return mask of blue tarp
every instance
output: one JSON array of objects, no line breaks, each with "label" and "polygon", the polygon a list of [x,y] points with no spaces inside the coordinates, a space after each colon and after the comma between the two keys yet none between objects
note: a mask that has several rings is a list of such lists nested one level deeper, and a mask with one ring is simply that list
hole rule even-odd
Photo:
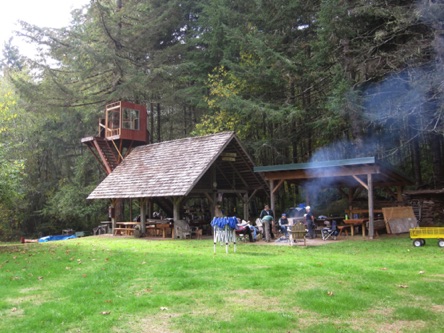
[{"label": "blue tarp", "polygon": [[220,227],[218,228],[224,229],[227,224],[231,229],[236,229],[237,223],[237,219],[234,215],[233,217],[214,217],[211,223],[211,226],[216,227]]},{"label": "blue tarp", "polygon": [[46,236],[38,239],[38,242],[45,242],[54,241],[65,240],[70,239],[77,238],[74,234],[72,235],[62,235]]}]

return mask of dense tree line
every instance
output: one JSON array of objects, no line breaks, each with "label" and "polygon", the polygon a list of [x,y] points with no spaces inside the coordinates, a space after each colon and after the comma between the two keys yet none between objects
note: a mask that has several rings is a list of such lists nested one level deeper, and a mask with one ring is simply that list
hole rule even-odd
[{"label": "dense tree line", "polygon": [[63,29],[48,29],[23,22],[19,34],[39,47],[39,57],[28,59],[9,42],[3,47],[0,106],[2,171],[1,178],[2,238],[13,229],[27,233],[47,232],[67,226],[88,227],[106,216],[106,203],[85,201],[86,196],[104,176],[96,162],[80,142],[80,138],[97,133],[97,122],[107,102],[123,99],[148,105],[155,123],[153,137],[157,141],[228,130],[235,130],[258,165],[263,165],[370,156],[375,156],[400,168],[415,181],[417,187],[437,187],[443,185],[444,153],[443,98],[444,4],[431,0],[413,1],[275,0],[241,1],[219,0],[91,0],[90,5],[72,12],[72,23]]}]

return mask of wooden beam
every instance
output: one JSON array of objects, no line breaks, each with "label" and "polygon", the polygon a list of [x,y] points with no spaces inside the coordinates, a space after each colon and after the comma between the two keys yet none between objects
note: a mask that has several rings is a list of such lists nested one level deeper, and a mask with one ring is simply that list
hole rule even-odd
[{"label": "wooden beam", "polygon": [[[233,170],[233,174],[234,172],[241,180],[246,188],[248,188],[248,183],[241,174],[238,170],[239,169],[235,167],[233,163],[229,163]],[[233,186],[235,185],[234,183]]]},{"label": "wooden beam", "polygon": [[364,183],[361,179],[354,175],[353,174],[353,178],[359,183],[366,189],[368,190],[368,188],[367,184]]},{"label": "wooden beam", "polygon": [[251,201],[251,200],[256,193],[257,193],[258,189],[255,189],[252,193],[248,198],[248,202]]},{"label": "wooden beam", "polygon": [[274,194],[278,189],[279,191],[279,189],[284,182],[284,181],[282,178],[275,187],[272,192]]},{"label": "wooden beam", "polygon": [[[233,189],[235,189],[235,187],[232,181],[229,179],[228,178],[221,167],[219,165],[215,164],[214,164],[216,169],[218,170],[220,176],[224,178],[227,183],[231,185],[229,186]],[[247,185],[243,184],[245,185],[243,186],[249,186]]]}]

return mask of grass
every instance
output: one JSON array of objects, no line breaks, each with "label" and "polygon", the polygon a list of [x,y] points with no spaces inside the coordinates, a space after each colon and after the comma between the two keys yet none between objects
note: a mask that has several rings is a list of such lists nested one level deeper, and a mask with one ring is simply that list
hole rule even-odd
[{"label": "grass", "polygon": [[225,254],[225,248],[218,246],[214,255],[212,240],[179,240],[149,241],[142,239],[115,237],[89,237],[59,242],[19,244],[8,244],[0,247],[0,332],[289,332],[441,332],[444,325],[444,289],[443,250],[431,241],[425,247],[414,248],[407,235],[393,237],[384,237],[371,241],[359,239],[341,242],[332,241],[325,245],[314,247],[295,247],[254,244],[238,244],[236,253]]}]

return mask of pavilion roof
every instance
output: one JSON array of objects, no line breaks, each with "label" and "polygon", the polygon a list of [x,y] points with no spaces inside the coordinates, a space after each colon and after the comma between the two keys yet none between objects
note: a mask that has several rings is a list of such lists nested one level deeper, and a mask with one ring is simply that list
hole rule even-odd
[{"label": "pavilion roof", "polygon": [[88,199],[122,198],[140,198],[185,196],[194,191],[210,192],[216,189],[224,189],[252,191],[256,189],[266,189],[267,185],[262,176],[253,171],[254,165],[251,159],[240,143],[234,132],[224,132],[215,134],[197,137],[191,137],[175,140],[162,142],[136,147],[96,188],[88,197]]}]

